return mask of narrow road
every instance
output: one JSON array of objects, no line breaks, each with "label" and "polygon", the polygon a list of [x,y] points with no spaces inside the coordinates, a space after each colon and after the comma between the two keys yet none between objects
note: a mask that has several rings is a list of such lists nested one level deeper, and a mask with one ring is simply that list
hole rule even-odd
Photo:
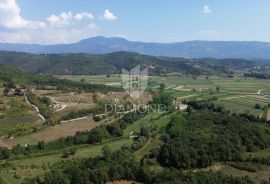
[{"label": "narrow road", "polygon": [[36,111],[38,115],[43,121],[43,122],[47,122],[46,121],[45,117],[41,114],[38,108],[38,107],[33,104],[30,103],[26,96],[25,95],[25,99],[28,104],[33,107],[34,107],[34,108]]},{"label": "narrow road", "polygon": [[[92,117],[92,115],[87,115],[89,116],[86,116],[78,118],[67,120],[61,121],[61,123],[63,123],[75,121],[85,119]],[[119,112],[116,113],[119,114],[127,114],[133,112],[137,110],[137,108],[135,108],[129,111]],[[105,114],[98,114],[93,116],[96,116],[100,117],[108,115],[108,113],[103,113]],[[147,105],[146,107],[148,107]]]}]

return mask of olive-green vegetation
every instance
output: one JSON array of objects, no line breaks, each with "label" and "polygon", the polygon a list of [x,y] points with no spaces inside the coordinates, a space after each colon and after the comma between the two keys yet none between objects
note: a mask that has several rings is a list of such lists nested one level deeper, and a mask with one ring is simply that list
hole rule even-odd
[{"label": "olive-green vegetation", "polygon": [[214,162],[235,161],[241,161],[244,159],[240,156],[245,152],[254,152],[260,150],[266,149],[270,147],[270,128],[265,124],[260,125],[256,123],[250,122],[241,117],[224,114],[223,112],[215,113],[216,109],[214,107],[210,110],[206,109],[200,110],[196,112],[192,112],[187,115],[176,114],[172,119],[167,129],[168,136],[163,137],[164,144],[162,147],[158,157],[160,163],[166,166],[173,166],[177,168],[200,168],[208,166]]},{"label": "olive-green vegetation", "polygon": [[[28,73],[6,65],[0,65],[0,82],[3,92],[1,99],[0,121],[13,119],[18,115],[22,117],[29,114],[25,98],[39,109],[40,113],[48,120],[53,116],[52,103],[50,95],[35,95],[29,88],[42,89],[51,88],[67,92],[105,92],[122,91],[121,87],[111,87],[121,85],[120,69],[125,68],[129,70],[135,66],[140,65],[142,69],[148,68],[151,73],[159,76],[150,76],[147,92],[151,95],[151,101],[146,105],[164,105],[160,112],[145,111],[141,109],[123,114],[111,113],[106,115],[113,117],[113,121],[105,123],[100,123],[101,116],[93,117],[99,125],[88,131],[78,132],[74,135],[62,138],[49,142],[40,141],[35,145],[18,145],[10,149],[0,147],[0,183],[55,184],[81,184],[104,183],[121,180],[134,181],[142,183],[178,183],[189,184],[198,183],[245,184],[257,182],[269,183],[267,176],[270,165],[270,127],[265,115],[269,107],[270,86],[267,79],[260,80],[241,75],[241,70],[258,66],[267,66],[264,62],[235,59],[208,59],[192,60],[180,58],[156,57],[142,55],[134,53],[122,52],[103,55],[75,54],[66,54],[36,55],[23,53],[5,52],[0,52],[0,62],[14,65],[26,70],[30,70],[36,74]],[[57,120],[68,120],[80,117],[104,113],[104,104],[94,95],[95,108],[89,109],[75,109],[67,112]],[[28,123],[14,123],[15,127],[0,128],[0,135],[6,134],[20,136],[33,131],[39,131],[32,122]],[[222,168],[216,171],[209,171],[214,164],[222,164],[237,171],[229,176]],[[64,74],[64,76],[53,77],[46,74]],[[242,175],[236,175],[241,172],[247,172],[247,178]],[[132,105],[132,102],[124,101],[124,105]],[[89,74],[102,74],[104,75],[85,76]],[[264,173],[263,180],[258,174]],[[254,173],[259,177],[252,177]],[[77,74],[72,76],[68,74]]]},{"label": "olive-green vegetation", "polygon": [[196,59],[196,60],[181,58],[157,57],[128,52],[119,52],[101,55],[93,54],[55,54],[37,55],[25,53],[13,52],[2,52],[0,54],[0,63],[5,64],[10,64],[19,68],[32,71],[36,73],[53,74],[73,74],[77,75],[106,74],[121,73],[122,68],[130,69],[140,64],[142,68],[149,68],[149,72],[152,74],[164,74],[173,72],[191,74],[195,75],[200,74],[220,74],[222,73],[231,74],[232,70],[236,70],[255,67],[259,66],[264,67],[269,65],[261,61],[252,60],[236,59]]},{"label": "olive-green vegetation", "polygon": [[122,89],[117,87],[113,87],[95,84],[90,84],[77,82],[66,80],[58,79],[51,76],[42,75],[30,73],[22,71],[10,66],[1,64],[0,67],[0,82],[2,82],[4,87],[5,85],[7,88],[15,86],[14,85],[14,84],[19,85],[22,87],[27,87],[27,85],[33,85],[37,87],[39,89],[43,89],[47,87],[45,86],[54,86],[59,90],[81,91],[90,92],[101,92],[118,91],[122,91]]},{"label": "olive-green vegetation", "polygon": [[113,153],[109,147],[104,147],[103,152],[103,156],[98,157],[94,158],[76,161],[72,161],[66,162],[54,168],[42,178],[36,178],[28,181],[25,183],[32,183],[53,184],[57,183],[66,184],[70,183],[72,184],[105,183],[109,181],[120,180],[134,180],[145,183],[184,183],[188,184],[199,183],[216,183],[225,184],[229,183],[236,184],[242,183],[244,184],[253,183],[250,180],[242,178],[236,178],[228,176],[223,175],[219,173],[208,172],[186,173],[173,169],[170,170],[166,169],[161,172],[152,172],[145,166],[136,161],[129,151],[124,148]]}]

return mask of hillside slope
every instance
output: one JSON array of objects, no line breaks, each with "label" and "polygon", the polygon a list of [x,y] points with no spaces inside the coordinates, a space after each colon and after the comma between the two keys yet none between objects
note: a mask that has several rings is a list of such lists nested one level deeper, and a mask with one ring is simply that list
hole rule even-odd
[{"label": "hillside slope", "polygon": [[247,68],[258,67],[265,67],[270,65],[261,61],[254,60],[234,59],[188,59],[182,58],[160,57],[150,56],[127,52],[119,52],[102,55],[84,54],[81,53],[77,54],[44,54],[38,55],[34,54],[2,51],[0,54],[0,64],[9,64],[19,68],[25,70],[37,73],[50,74],[54,75],[57,74],[82,74],[87,75],[100,74],[121,73],[123,67],[128,70],[140,64],[143,69],[148,68],[150,74],[161,74],[175,72],[194,75],[201,74],[227,74],[232,72],[232,70],[243,70]]}]

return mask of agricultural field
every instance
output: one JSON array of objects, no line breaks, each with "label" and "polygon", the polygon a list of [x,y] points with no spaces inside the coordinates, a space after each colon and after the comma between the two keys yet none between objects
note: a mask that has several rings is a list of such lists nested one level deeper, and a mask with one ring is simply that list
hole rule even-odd
[{"label": "agricultural field", "polygon": [[[218,85],[221,91],[244,94],[257,94],[260,89],[262,93],[267,95],[270,94],[270,80],[249,78],[238,76],[232,78],[228,78],[220,76],[199,76],[177,75],[169,75],[167,76],[149,76],[149,81],[148,88],[154,88],[152,89],[158,88],[160,83],[166,83],[166,89],[169,89],[178,91],[189,92],[193,90],[206,90],[211,89],[215,90]],[[114,80],[114,82],[121,83],[121,77],[118,75],[110,75],[110,78],[107,78],[106,75],[92,75],[86,76],[74,75],[64,76],[58,75],[57,78],[65,78],[74,81],[80,81],[81,79],[85,79],[85,82],[100,84],[110,85],[111,81],[109,80]]]},{"label": "agricultural field", "polygon": [[[214,76],[208,77],[202,76],[195,79],[192,77],[174,77],[170,76],[167,78],[162,78],[158,77],[154,82],[160,81],[164,81],[167,87],[165,91],[180,100],[190,99],[193,100],[210,100],[216,98],[213,102],[218,105],[222,106],[226,109],[236,113],[249,113],[257,116],[264,117],[266,116],[268,109],[268,105],[270,102],[270,97],[268,96],[270,88],[270,80],[263,80],[237,77],[233,78],[225,78]],[[255,107],[257,103],[259,105],[256,109]]]},{"label": "agricultural field", "polygon": [[30,127],[33,127],[41,125],[43,121],[42,120],[38,115],[36,111],[32,106],[27,103],[24,97],[7,97],[0,94],[0,137],[5,135],[12,131],[13,131],[14,128],[26,125]]},{"label": "agricultural field", "polygon": [[18,145],[16,144],[25,145],[34,145],[38,143],[39,141],[43,141],[47,142],[55,140],[61,138],[65,138],[65,137],[74,135],[79,131],[88,131],[101,124],[103,123],[101,122],[97,123],[91,118],[84,118],[86,119],[77,120],[69,122],[64,123],[46,128],[30,134],[12,139],[2,139],[2,142],[9,146],[9,148],[13,148],[11,147]]},{"label": "agricultural field", "polygon": [[[230,78],[219,76],[199,76],[177,75],[169,75],[167,76],[149,76],[149,80],[148,89],[152,89],[154,90],[159,88],[160,83],[166,84],[166,93],[171,95],[181,101],[186,99],[193,100],[210,100],[214,97],[218,99],[213,103],[223,106],[232,112],[241,113],[250,113],[257,116],[263,117],[267,117],[268,105],[270,102],[270,97],[267,95],[270,95],[270,80],[262,79],[258,79],[242,77],[240,75],[236,75],[234,78]],[[109,79],[108,76],[104,75],[82,76],[75,75],[77,76],[69,75],[71,76],[56,76],[62,78],[66,78],[70,80],[79,81],[84,78],[86,82],[92,82],[98,84],[104,84],[109,85],[113,82],[121,83],[121,77],[118,75],[110,75]],[[255,104],[259,104],[260,108],[255,108]]]},{"label": "agricultural field", "polygon": [[113,74],[109,75],[90,75],[92,76],[86,75],[56,75],[57,78],[70,80],[80,82],[82,82],[94,84],[104,84],[114,86],[121,86],[121,81],[122,79],[120,74]]},{"label": "agricultural field", "polygon": [[90,97],[73,96],[61,96],[63,95],[54,97],[55,102],[60,103],[58,102],[71,103],[91,103],[92,101]]}]

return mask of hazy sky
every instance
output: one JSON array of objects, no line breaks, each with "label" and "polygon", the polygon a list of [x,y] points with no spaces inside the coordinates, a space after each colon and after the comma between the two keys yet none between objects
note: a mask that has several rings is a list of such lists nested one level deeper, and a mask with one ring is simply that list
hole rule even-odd
[{"label": "hazy sky", "polygon": [[162,42],[173,42],[191,40],[253,40],[270,42],[270,0],[0,0],[0,42],[44,43],[46,44],[75,42],[85,38],[99,35],[124,37],[131,40]]}]

